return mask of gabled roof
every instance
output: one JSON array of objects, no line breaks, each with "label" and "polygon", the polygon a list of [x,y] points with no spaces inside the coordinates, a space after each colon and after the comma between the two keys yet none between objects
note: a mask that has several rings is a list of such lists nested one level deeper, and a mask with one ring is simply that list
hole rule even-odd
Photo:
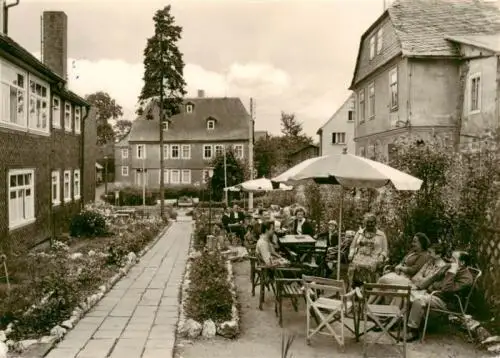
[{"label": "gabled roof", "polygon": [[391,22],[402,50],[402,55],[408,57],[460,57],[458,50],[451,42],[446,39],[447,36],[478,35],[494,34],[500,32],[500,7],[495,3],[476,0],[396,0],[370,27],[361,37],[357,60],[351,87],[355,84],[362,46],[365,40],[379,24],[388,17]]},{"label": "gabled roof", "polygon": [[320,135],[324,127],[336,118],[337,114],[342,110],[344,106],[354,99],[354,93],[351,93],[348,97],[342,104],[343,105],[339,106],[332,116],[317,130],[316,134]]},{"label": "gabled roof", "polygon": [[130,135],[130,130],[129,133],[123,137],[120,141],[115,144],[116,147],[123,147],[128,146],[129,139]]},{"label": "gabled roof", "polygon": [[[194,105],[193,113],[186,113],[184,109],[178,114],[170,118],[170,122],[168,130],[164,132],[164,141],[207,141],[230,140],[248,140],[249,136],[249,130],[250,116],[239,98],[212,98],[204,97],[202,98],[192,98],[183,100],[185,104],[189,103]],[[155,142],[159,141],[159,110],[156,102],[152,102],[150,109],[153,119],[146,119],[149,108],[145,110],[143,115],[133,122],[132,128],[130,133],[129,142]],[[206,120],[210,117],[215,118],[217,122],[214,129],[208,130]]]},{"label": "gabled roof", "polygon": [[472,46],[490,51],[494,53],[500,53],[500,32],[495,34],[485,35],[475,35],[453,36],[447,36],[446,39],[450,41],[458,43]]},{"label": "gabled roof", "polygon": [[289,155],[292,156],[300,152],[310,148],[314,148],[319,150],[319,145],[313,144],[307,144],[290,153]]}]

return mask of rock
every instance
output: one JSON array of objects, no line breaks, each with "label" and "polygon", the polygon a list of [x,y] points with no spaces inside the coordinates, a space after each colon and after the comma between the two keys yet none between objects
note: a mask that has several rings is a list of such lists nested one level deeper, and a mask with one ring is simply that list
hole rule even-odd
[{"label": "rock", "polygon": [[16,350],[22,352],[24,351],[30,346],[37,343],[39,341],[32,339],[27,339],[29,340],[24,340],[17,342],[16,346]]},{"label": "rock", "polygon": [[220,336],[227,338],[235,338],[239,333],[239,326],[237,322],[233,320],[232,321],[228,321],[224,322],[218,327],[217,332]]},{"label": "rock", "polygon": [[80,258],[83,257],[83,254],[78,252],[76,253],[74,253],[70,255],[70,259],[75,260]]},{"label": "rock", "polygon": [[5,342],[7,340],[7,336],[5,332],[6,331],[0,330],[0,340],[1,342]]},{"label": "rock", "polygon": [[496,344],[496,345],[491,346],[487,348],[488,351],[494,353],[500,353],[500,344]]},{"label": "rock", "polygon": [[107,291],[107,287],[105,285],[101,285],[99,288],[99,291],[103,293],[106,293]]},{"label": "rock", "polygon": [[88,253],[88,256],[91,257],[96,255],[96,252],[94,250],[90,250]]},{"label": "rock", "polygon": [[16,343],[16,342],[12,340],[8,340],[5,342],[6,344],[9,348],[9,349],[13,349]]},{"label": "rock", "polygon": [[137,257],[135,253],[134,252],[130,252],[127,256],[127,258],[128,262],[133,263],[135,263],[137,259]]},{"label": "rock", "polygon": [[72,324],[71,320],[66,320],[60,324],[64,328],[68,329],[72,329],[73,327],[73,322]]},{"label": "rock", "polygon": [[53,335],[49,336],[43,336],[39,341],[39,343],[45,344],[49,344],[51,345],[57,341],[58,339],[58,337],[56,336],[52,336]]},{"label": "rock", "polygon": [[80,308],[79,307],[75,308],[72,312],[72,316],[75,317],[81,318],[83,315],[83,310]]},{"label": "rock", "polygon": [[51,336],[55,336],[59,339],[60,339],[66,334],[67,330],[64,328],[58,325],[51,329],[50,334]]},{"label": "rock", "polygon": [[202,336],[205,338],[211,338],[215,337],[216,333],[216,327],[215,323],[211,320],[207,320],[203,323],[202,332]]},{"label": "rock", "polygon": [[196,251],[194,252],[193,252],[189,255],[189,259],[193,260],[197,258],[202,256],[201,252],[197,251]]},{"label": "rock", "polygon": [[485,345],[493,343],[500,343],[500,336],[491,336],[481,342],[481,344]]},{"label": "rock", "polygon": [[200,323],[192,319],[188,319],[183,325],[178,333],[182,336],[193,339],[198,337],[202,332],[203,327]]},{"label": "rock", "polygon": [[2,342],[0,342],[0,358],[7,358],[8,347],[6,343]]}]

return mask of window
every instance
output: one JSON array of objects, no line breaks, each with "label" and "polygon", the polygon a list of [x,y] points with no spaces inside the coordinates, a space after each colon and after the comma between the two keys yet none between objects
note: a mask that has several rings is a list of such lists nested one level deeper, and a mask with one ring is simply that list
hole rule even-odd
[{"label": "window", "polygon": [[75,107],[75,133],[80,133],[81,131],[81,108],[79,107]]},{"label": "window", "polygon": [[353,121],[354,119],[354,112],[351,110],[349,110],[348,113],[348,121]]},{"label": "window", "polygon": [[182,184],[190,184],[191,182],[191,170],[189,169],[183,169],[182,172]]},{"label": "window", "polygon": [[125,176],[129,176],[129,167],[127,166],[122,166],[121,168],[121,172],[122,176],[127,177]]},{"label": "window", "polygon": [[67,170],[68,171],[64,171],[63,184],[63,197],[65,202],[71,201],[71,171]]},{"label": "window", "polygon": [[60,204],[60,172],[58,171],[52,171],[51,179],[52,183],[51,189],[52,195],[52,203],[54,206]]},{"label": "window", "polygon": [[[168,184],[170,180],[169,179],[169,171],[168,169],[164,169],[164,177],[163,175],[164,184]],[[159,179],[160,181],[160,178]]]},{"label": "window", "polygon": [[369,41],[369,59],[372,60],[374,58],[375,54],[375,36],[372,36]]},{"label": "window", "polygon": [[243,145],[241,144],[239,144],[234,146],[235,157],[238,159],[243,159],[244,153]]},{"label": "window", "polygon": [[390,94],[391,97],[390,102],[390,106],[391,110],[394,110],[398,108],[398,76],[397,67],[396,67],[389,72]]},{"label": "window", "polygon": [[480,112],[481,108],[481,79],[480,74],[475,74],[470,77],[470,93],[469,108],[469,112],[474,113]]},{"label": "window", "polygon": [[71,126],[72,126],[71,122],[72,108],[71,104],[67,102],[65,102],[64,121],[64,127],[66,131],[70,131],[72,130]]},{"label": "window", "polygon": [[79,199],[80,197],[80,170],[78,169],[76,170],[74,170],[73,177],[73,195],[75,200]]},{"label": "window", "polygon": [[164,131],[167,131],[169,129],[169,125],[168,121],[163,121],[162,123],[162,127]]},{"label": "window", "polygon": [[9,173],[9,229],[11,229],[31,223],[35,221],[34,208],[34,170],[10,170]]},{"label": "window", "polygon": [[207,129],[209,130],[213,130],[215,127],[215,121],[213,120],[208,120],[207,123]]},{"label": "window", "polygon": [[224,145],[215,145],[214,147],[215,151],[215,155],[216,157],[220,156],[224,154]]},{"label": "window", "polygon": [[359,119],[358,117],[359,123],[363,123],[365,120],[365,93],[364,89],[360,91],[358,95],[359,97]]},{"label": "window", "polygon": [[29,128],[31,129],[43,131],[48,133],[49,127],[49,85],[42,81],[37,79],[30,75],[30,89],[29,112]]},{"label": "window", "polygon": [[177,169],[172,169],[171,172],[171,183],[174,184],[179,184],[180,182],[180,171]]},{"label": "window", "polygon": [[368,87],[369,97],[368,116],[371,120],[372,119],[375,117],[375,84],[372,82]]},{"label": "window", "polygon": [[0,61],[1,70],[0,77],[0,81],[1,88],[0,92],[1,96],[0,115],[0,122],[11,125],[16,126],[26,127],[26,117],[27,111],[25,99],[26,99],[27,73],[3,61]]},{"label": "window", "polygon": [[191,147],[188,143],[187,145],[182,145],[182,159],[191,159]]},{"label": "window", "polygon": [[212,145],[203,145],[203,159],[212,159],[213,154],[212,151]]},{"label": "window", "polygon": [[186,112],[188,113],[192,113],[193,111],[193,106],[192,104],[188,104],[187,106],[186,104]]},{"label": "window", "polygon": [[332,144],[345,144],[346,142],[346,133],[344,132],[332,132]]},{"label": "window", "polygon": [[164,159],[168,159],[169,157],[169,145],[165,144],[163,146],[163,153]]},{"label": "window", "polygon": [[61,128],[61,105],[60,98],[58,97],[53,97],[53,101],[52,116],[53,116],[52,120],[52,124],[53,128]]},{"label": "window", "polygon": [[376,50],[376,54],[380,54],[382,52],[383,44],[383,28],[380,28],[377,33],[377,41]]},{"label": "window", "polygon": [[180,157],[179,149],[179,145],[171,145],[170,148],[171,146],[170,158],[173,159],[179,159]]},{"label": "window", "polygon": [[145,159],[146,157],[145,145],[137,145],[136,150],[136,157],[139,159]]},{"label": "window", "polygon": [[147,185],[148,183],[148,173],[146,168],[144,172],[143,173],[143,169],[137,169],[136,172],[136,185],[141,186]]},{"label": "window", "polygon": [[127,159],[128,157],[129,152],[127,148],[123,148],[122,150],[121,148],[121,155],[122,159]]}]

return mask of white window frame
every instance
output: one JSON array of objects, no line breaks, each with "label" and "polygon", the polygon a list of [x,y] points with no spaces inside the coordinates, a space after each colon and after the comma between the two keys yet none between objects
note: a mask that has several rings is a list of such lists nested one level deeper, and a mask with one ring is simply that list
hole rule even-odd
[{"label": "white window frame", "polygon": [[213,155],[215,157],[219,156],[218,151],[220,148],[220,154],[223,155],[225,150],[225,146],[222,144],[216,144],[215,146],[214,144]]},{"label": "white window frame", "polygon": [[[35,173],[34,169],[15,169],[13,170],[9,170],[8,175],[8,208],[9,228],[10,230],[30,224],[36,221],[35,214]],[[23,176],[23,185],[19,185],[11,186],[13,177]],[[25,184],[25,176],[30,176],[31,180],[29,184]],[[11,199],[11,193],[15,193],[16,198]],[[13,211],[16,210],[18,215],[14,218]],[[30,196],[26,195],[26,190],[30,190]],[[21,193],[22,199],[18,198]]]},{"label": "white window frame", "polygon": [[81,132],[81,108],[80,106],[76,106],[74,110],[75,110],[74,117],[74,129],[76,134],[80,134]]},{"label": "white window frame", "polygon": [[365,90],[364,88],[358,92],[358,120],[359,124],[361,124],[365,122],[366,110],[366,105]]},{"label": "white window frame", "polygon": [[[468,97],[469,101],[468,102],[469,114],[475,114],[481,112],[481,107],[482,103],[481,98],[482,94],[481,85],[482,87],[481,73],[474,73],[469,76],[469,83]],[[474,82],[479,82],[479,86],[478,84],[474,91]],[[473,97],[474,95],[477,97],[474,101]],[[473,106],[475,103],[476,107],[474,109]]]},{"label": "white window frame", "polygon": [[56,96],[53,96],[52,101],[52,127],[55,128],[60,129],[61,127],[61,101],[60,97]]},{"label": "white window frame", "polygon": [[[191,145],[189,144],[183,144],[181,147],[181,155],[182,159],[191,159]],[[187,149],[187,153],[185,156],[184,150]]]},{"label": "white window frame", "polygon": [[[170,172],[170,183],[175,184],[180,184],[181,178],[181,173],[179,169],[171,169]],[[177,180],[174,180],[174,174],[177,174]]]},{"label": "white window frame", "polygon": [[28,123],[28,130],[38,132],[45,134],[49,134],[50,128],[50,110],[51,106],[50,95],[50,85],[44,81],[29,73],[29,100]]},{"label": "white window frame", "polygon": [[128,177],[129,175],[129,167],[127,166],[121,166],[121,175],[124,177]]},{"label": "white window frame", "polygon": [[[170,159],[176,159],[174,160],[181,159],[181,146],[178,144],[173,144],[171,145],[170,146]],[[175,148],[177,150],[177,154],[178,155],[174,156],[174,152]]]},{"label": "white window frame", "polygon": [[[341,144],[342,145],[346,144],[346,132],[332,132],[331,140],[331,144],[333,145],[337,145]],[[334,139],[335,137],[335,141]]]},{"label": "white window frame", "polygon": [[351,109],[348,110],[347,122],[350,123],[354,121],[355,117],[355,111]]},{"label": "white window frame", "polygon": [[[393,67],[389,72],[389,92],[390,110],[393,111],[398,109],[399,101],[399,94],[398,73],[398,67]],[[395,98],[393,95],[393,86],[395,89]]]},{"label": "white window frame", "polygon": [[[170,182],[170,170],[168,169],[164,169],[164,175],[163,180],[164,178],[164,184],[169,184]],[[161,183],[161,177],[159,174],[159,183]],[[159,173],[160,174],[161,174],[160,170]]]},{"label": "white window frame", "polygon": [[170,148],[168,144],[164,144],[163,147],[163,153],[164,151],[163,155],[164,159],[165,160],[170,158],[170,151],[169,153]]},{"label": "white window frame", "polygon": [[169,125],[168,121],[163,121],[162,123],[162,127],[163,131],[168,131],[169,127]]},{"label": "white window frame", "polygon": [[80,171],[79,169],[75,169],[73,172],[73,195],[75,200],[77,200],[81,198],[81,178]]},{"label": "white window frame", "polygon": [[[136,175],[135,176],[135,181],[136,185],[140,185],[141,187],[145,184],[147,186],[149,182],[149,177],[148,170],[146,169],[144,170],[140,169],[136,169],[135,171]],[[139,182],[139,178],[140,176],[141,180]]]},{"label": "white window frame", "polygon": [[[64,202],[70,202],[71,200],[71,188],[72,190],[71,183],[71,170],[65,170],[63,173],[63,198]],[[68,188],[67,193],[66,191],[66,183]]]},{"label": "white window frame", "polygon": [[[211,144],[204,144],[202,148],[202,155],[204,160],[208,160],[212,159],[214,154],[213,147]],[[206,153],[206,148],[210,148],[210,156],[207,156]]]},{"label": "white window frame", "polygon": [[375,82],[371,82],[368,86],[369,101],[368,102],[368,116],[369,120],[370,120],[375,118],[375,108],[376,104],[375,97]]},{"label": "white window frame", "polygon": [[[191,170],[189,169],[182,169],[181,174],[181,180],[182,184],[191,184],[192,179],[191,178]],[[188,178],[185,178],[185,174],[186,176]]]},{"label": "white window frame", "polygon": [[375,35],[372,35],[369,40],[369,60],[373,60],[374,56],[375,58],[376,44],[376,40]]},{"label": "white window frame", "polygon": [[[146,159],[146,145],[144,144],[137,144],[136,147],[136,158],[139,159]],[[140,148],[142,148],[142,151],[140,151]],[[142,155],[139,155],[140,154]]]},{"label": "white window frame", "polygon": [[64,128],[66,132],[71,132],[72,130],[72,105],[70,102],[66,101],[64,103]]},{"label": "white window frame", "polygon": [[[28,73],[16,66],[0,58],[0,66],[2,69],[0,80],[0,108],[2,109],[0,112],[0,125],[20,130],[27,130],[28,108]],[[16,98],[16,109],[17,113],[12,121],[12,115],[10,111],[12,106],[10,101]],[[6,77],[8,75],[12,75],[12,79],[10,82]],[[18,93],[14,93],[16,97],[11,97],[11,92],[15,92],[14,91]],[[19,80],[22,79],[21,87],[19,85]]]},{"label": "white window frame", "polygon": [[122,148],[121,151],[121,155],[122,159],[127,159],[129,155],[129,151],[128,148]]},{"label": "white window frame", "polygon": [[[53,170],[51,174],[51,195],[52,205],[55,206],[60,205],[61,201],[60,172],[59,170]],[[55,198],[54,196],[55,193]]]},{"label": "white window frame", "polygon": [[244,159],[244,148],[243,144],[237,144],[233,146],[234,151],[236,159]]},{"label": "white window frame", "polygon": [[383,48],[383,28],[380,28],[377,32],[376,50],[376,53],[377,55],[381,53]]},{"label": "white window frame", "polygon": [[186,107],[186,113],[192,113],[193,111],[193,105],[191,104],[187,104]]},{"label": "white window frame", "polygon": [[215,120],[211,119],[210,119],[208,120],[207,121],[207,130],[211,130],[215,129]]}]

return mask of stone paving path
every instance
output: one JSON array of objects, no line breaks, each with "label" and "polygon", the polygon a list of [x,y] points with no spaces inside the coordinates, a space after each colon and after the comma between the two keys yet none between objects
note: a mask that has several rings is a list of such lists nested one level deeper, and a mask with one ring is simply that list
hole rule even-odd
[{"label": "stone paving path", "polygon": [[175,340],[175,335],[179,304],[178,297],[187,258],[190,236],[192,232],[192,223],[190,218],[180,216],[158,242],[141,258],[140,262],[129,271],[128,275],[121,279],[105,296],[65,337],[45,358],[164,358],[172,357]]}]

